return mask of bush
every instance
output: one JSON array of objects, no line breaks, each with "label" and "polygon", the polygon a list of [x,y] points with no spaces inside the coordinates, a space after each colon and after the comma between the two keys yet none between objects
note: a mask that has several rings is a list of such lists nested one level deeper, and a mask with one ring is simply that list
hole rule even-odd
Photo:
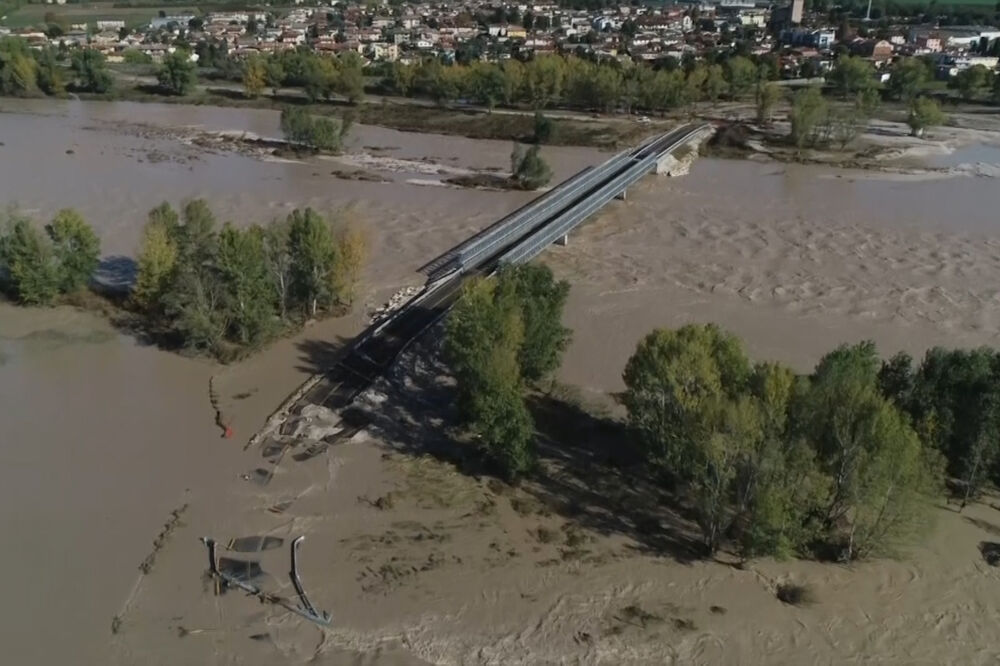
[{"label": "bush", "polygon": [[796,93],[790,114],[791,124],[791,140],[799,149],[808,145],[814,145],[817,141],[819,128],[825,123],[829,112],[828,107],[818,87],[808,87]]},{"label": "bush", "polygon": [[511,157],[512,179],[521,189],[534,190],[544,186],[551,180],[552,174],[551,170],[545,161],[540,157],[540,149],[539,145],[533,145],[525,151],[519,144],[515,144]]},{"label": "bush", "polygon": [[325,151],[336,152],[340,150],[346,133],[347,125],[338,119],[314,116],[304,109],[294,107],[283,109],[281,116],[281,128],[287,141],[317,151]]},{"label": "bush", "polygon": [[227,223],[217,232],[214,214],[202,200],[188,202],[181,217],[166,203],[152,210],[144,231],[137,280],[132,294],[133,302],[146,316],[148,328],[174,344],[228,360],[263,343],[291,325],[350,301],[354,281],[364,259],[364,246],[350,224],[335,229],[330,221],[310,209],[294,213],[265,227],[254,225],[241,230]]},{"label": "bush", "polygon": [[154,61],[151,56],[135,48],[130,48],[123,51],[122,55],[124,63],[132,65],[143,65],[150,64]]},{"label": "bush", "polygon": [[916,97],[910,105],[906,122],[911,129],[912,136],[919,137],[923,136],[926,128],[940,125],[945,122],[946,116],[941,110],[940,105],[936,100],[926,97]]},{"label": "bush", "polygon": [[896,406],[881,395],[878,379],[879,359],[873,343],[841,347],[824,357],[809,378],[796,378],[791,371],[775,364],[750,364],[738,339],[714,326],[690,325],[674,331],[656,330],[641,341],[625,367],[623,402],[651,466],[690,496],[709,553],[717,549],[724,535],[738,536],[743,556],[792,555],[817,542],[837,548],[846,560],[889,552],[929,524],[929,501],[939,489],[940,465]]},{"label": "bush", "polygon": [[181,96],[188,94],[197,85],[196,64],[190,59],[190,55],[186,50],[179,49],[165,57],[157,75],[158,82],[162,89],[169,94]]},{"label": "bush", "polygon": [[71,68],[74,75],[77,89],[97,93],[106,93],[112,88],[113,78],[107,68],[104,55],[95,49],[83,49],[75,52],[72,59]]},{"label": "bush", "polygon": [[806,585],[791,583],[782,583],[777,586],[776,593],[777,598],[784,603],[791,605],[798,606],[808,605],[815,602],[815,596],[811,587]]},{"label": "bush", "polygon": [[6,230],[0,237],[0,284],[8,295],[19,303],[34,305],[51,305],[57,296],[79,290],[87,284],[98,264],[99,242],[93,231],[76,211],[67,209],[59,212],[44,234],[28,219],[14,214],[9,217]]},{"label": "bush", "polygon": [[534,139],[536,143],[542,144],[550,142],[553,138],[555,127],[553,121],[540,111],[536,111],[534,115]]},{"label": "bush", "polygon": [[74,209],[60,210],[51,223],[47,225],[46,230],[53,244],[56,261],[59,265],[60,281],[60,292],[65,293],[76,291],[86,286],[99,264],[100,243],[94,231]]}]

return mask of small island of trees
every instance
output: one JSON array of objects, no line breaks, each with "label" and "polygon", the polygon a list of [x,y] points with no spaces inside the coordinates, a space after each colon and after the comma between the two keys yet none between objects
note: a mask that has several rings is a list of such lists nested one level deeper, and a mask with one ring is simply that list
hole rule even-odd
[{"label": "small island of trees", "polygon": [[[268,224],[238,227],[228,222],[220,227],[207,202],[195,199],[185,204],[180,213],[165,202],[152,210],[143,232],[134,282],[126,295],[112,293],[112,319],[126,328],[138,330],[167,347],[208,354],[224,361],[236,359],[318,316],[345,312],[353,302],[367,251],[367,239],[350,211],[343,210],[327,218],[311,209],[297,210]],[[0,234],[0,288],[9,299],[24,305],[78,304],[92,282],[99,264],[100,244],[95,232],[76,211],[61,210],[43,230],[18,212],[10,212]]]},{"label": "small island of trees", "polygon": [[[620,446],[634,448],[643,462],[633,473],[656,478],[666,492],[695,517],[705,554],[724,548],[746,558],[766,556],[851,560],[894,553],[931,527],[932,506],[944,496],[946,481],[962,507],[1000,476],[1000,354],[991,349],[963,350],[931,349],[918,366],[904,353],[882,361],[873,342],[841,346],[824,356],[809,375],[799,375],[778,363],[752,362],[735,336],[711,324],[653,331],[640,341],[622,373],[626,389],[617,397],[625,411]],[[542,381],[557,368],[571,335],[560,322],[569,287],[541,264],[503,268],[496,278],[472,281],[447,319],[444,353],[457,382],[460,412],[465,426],[507,480],[530,479],[534,473],[534,424],[525,398],[542,391]]]}]

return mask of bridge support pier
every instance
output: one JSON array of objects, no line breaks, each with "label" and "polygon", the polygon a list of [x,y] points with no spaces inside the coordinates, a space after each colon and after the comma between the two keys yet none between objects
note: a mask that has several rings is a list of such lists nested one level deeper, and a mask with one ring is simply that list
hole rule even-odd
[{"label": "bridge support pier", "polygon": [[615,197],[615,198],[623,201],[627,200],[627,189],[624,189],[620,194]]},{"label": "bridge support pier", "polygon": [[555,241],[555,243],[561,246],[567,246],[569,241],[569,234],[567,233]]}]

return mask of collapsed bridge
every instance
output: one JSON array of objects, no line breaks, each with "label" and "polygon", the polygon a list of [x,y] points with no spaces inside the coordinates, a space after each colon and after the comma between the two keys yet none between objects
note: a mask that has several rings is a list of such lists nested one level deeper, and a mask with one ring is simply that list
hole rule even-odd
[{"label": "collapsed bridge", "polygon": [[339,362],[293,402],[292,410],[308,404],[322,405],[331,409],[342,408],[386,370],[407,346],[448,311],[460,295],[463,284],[474,276],[492,275],[501,265],[527,263],[554,242],[567,242],[570,232],[613,199],[626,197],[629,188],[650,173],[674,162],[673,153],[683,146],[701,139],[714,129],[708,124],[694,122],[648,139],[639,146],[619,153],[599,165],[585,169],[420,268],[429,277],[424,288],[384,320],[372,325],[353,341]]}]

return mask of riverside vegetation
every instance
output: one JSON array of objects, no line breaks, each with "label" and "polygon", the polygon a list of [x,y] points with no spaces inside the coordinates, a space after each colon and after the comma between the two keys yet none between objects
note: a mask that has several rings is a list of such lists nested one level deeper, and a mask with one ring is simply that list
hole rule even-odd
[{"label": "riverside vegetation", "polygon": [[[904,353],[882,362],[873,343],[845,344],[824,356],[809,375],[801,376],[777,363],[751,363],[737,337],[712,325],[690,325],[674,330],[655,330],[640,341],[624,370],[625,391],[617,397],[627,411],[625,445],[639,450],[645,469],[695,515],[706,554],[726,546],[746,558],[762,556],[800,556],[849,560],[894,553],[929,528],[932,506],[942,498],[946,479],[961,498],[960,510],[988,484],[1000,479],[1000,354],[991,349],[963,350],[931,349],[919,365]],[[531,478],[534,462],[532,418],[525,401],[530,389],[557,368],[571,333],[559,323],[569,287],[542,265],[504,267],[496,278],[472,281],[447,319],[444,353],[457,381],[459,411],[467,427],[507,479]]]},{"label": "riverside vegetation", "polygon": [[[214,215],[204,200],[192,200],[178,213],[166,202],[152,210],[143,232],[135,282],[127,296],[118,300],[123,309],[113,316],[120,323],[140,330],[165,346],[208,354],[226,362],[239,357],[323,314],[341,312],[352,305],[367,250],[367,240],[348,209],[327,218],[307,207],[268,224],[238,228],[228,222],[219,229]],[[42,230],[17,211],[9,211],[0,239],[0,286],[9,298],[24,305],[52,305],[60,302],[79,303],[99,266],[100,244],[91,227],[74,210],[63,210]]]},{"label": "riverside vegetation", "polygon": [[[198,74],[242,82],[244,103],[254,103],[268,88],[278,102],[282,89],[298,88],[308,103],[339,101],[339,106],[322,108],[323,115],[339,114],[364,102],[366,91],[433,100],[444,107],[458,101],[479,104],[489,111],[498,106],[535,109],[564,108],[615,113],[693,111],[696,104],[748,100],[756,102],[758,121],[768,122],[785,93],[774,83],[780,76],[775,56],[722,52],[712,53],[703,61],[666,59],[655,66],[614,60],[596,62],[572,55],[545,55],[522,61],[513,58],[496,64],[466,58],[451,66],[433,58],[415,64],[381,63],[367,69],[355,52],[329,57],[304,48],[242,59],[230,56],[224,43],[202,42],[193,47],[200,57],[197,65],[190,60],[184,43],[155,70],[159,84],[153,91],[194,102],[236,103],[227,90],[216,89],[207,97],[194,94]],[[891,66],[889,83],[881,85],[871,64],[858,57],[840,56],[821,89],[798,92],[793,98],[791,142],[798,148],[839,145],[843,150],[864,128],[884,100],[902,105],[903,119],[916,137],[944,120],[937,97],[948,97],[944,91],[932,91],[932,68],[924,58],[901,58]],[[66,53],[57,49],[33,50],[17,37],[0,39],[0,94],[18,96],[64,94],[68,75],[74,91],[143,99],[144,85],[133,91],[114,90],[102,56],[86,49],[73,56],[67,75]],[[402,129],[462,133],[480,138],[526,139],[531,133],[532,118],[496,117],[464,118],[451,113],[444,123],[439,110],[404,105],[368,104],[365,116],[368,121]],[[569,119],[550,119],[541,132],[535,119],[534,141],[604,145],[634,138],[623,129],[583,127]],[[982,67],[972,67],[948,83],[962,101],[1000,101],[1000,78]],[[834,106],[823,95],[841,100]]]}]

